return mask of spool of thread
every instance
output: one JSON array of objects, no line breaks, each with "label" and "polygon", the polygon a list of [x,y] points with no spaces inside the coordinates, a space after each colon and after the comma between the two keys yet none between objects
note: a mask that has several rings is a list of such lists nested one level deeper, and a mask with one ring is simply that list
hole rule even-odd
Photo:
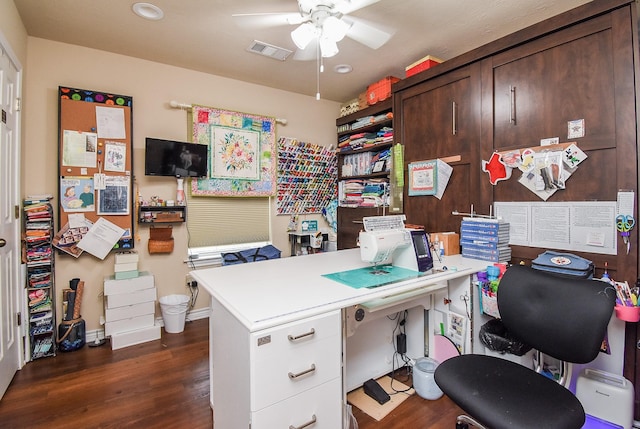
[{"label": "spool of thread", "polygon": [[498,267],[492,266],[488,266],[486,270],[488,279],[490,281],[497,280],[500,274],[500,270]]}]

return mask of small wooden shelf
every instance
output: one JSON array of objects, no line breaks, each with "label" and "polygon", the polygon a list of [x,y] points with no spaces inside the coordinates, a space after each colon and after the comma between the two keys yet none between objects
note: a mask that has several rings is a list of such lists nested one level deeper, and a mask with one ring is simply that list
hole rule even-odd
[{"label": "small wooden shelf", "polygon": [[139,210],[138,223],[143,224],[174,223],[186,221],[186,206],[140,206]]}]

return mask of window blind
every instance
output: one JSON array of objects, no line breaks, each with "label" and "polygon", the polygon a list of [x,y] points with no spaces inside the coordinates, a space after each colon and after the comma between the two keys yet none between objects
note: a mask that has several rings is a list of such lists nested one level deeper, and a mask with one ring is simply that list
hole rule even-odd
[{"label": "window blind", "polygon": [[219,246],[269,241],[270,237],[270,201],[269,197],[243,198],[205,197],[193,197],[186,191],[187,209],[187,223],[189,238],[188,248],[192,248]]}]

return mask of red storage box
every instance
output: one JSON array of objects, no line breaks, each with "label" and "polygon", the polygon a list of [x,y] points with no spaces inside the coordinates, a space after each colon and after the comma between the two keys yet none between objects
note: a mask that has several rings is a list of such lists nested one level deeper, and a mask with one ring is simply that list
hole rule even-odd
[{"label": "red storage box", "polygon": [[435,65],[442,63],[442,60],[432,56],[428,55],[410,65],[405,68],[406,73],[406,77],[412,76],[420,72],[428,69]]},{"label": "red storage box", "polygon": [[399,81],[400,79],[396,77],[391,76],[387,76],[379,81],[372,84],[368,86],[367,93],[367,102],[369,105],[373,105],[390,97],[391,93],[391,85]]}]

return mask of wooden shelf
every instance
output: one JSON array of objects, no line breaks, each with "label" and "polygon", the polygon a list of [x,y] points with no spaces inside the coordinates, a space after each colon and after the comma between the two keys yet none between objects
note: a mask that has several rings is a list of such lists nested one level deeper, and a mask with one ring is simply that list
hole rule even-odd
[{"label": "wooden shelf", "polygon": [[186,221],[186,206],[139,206],[138,221],[141,224],[175,223]]}]

